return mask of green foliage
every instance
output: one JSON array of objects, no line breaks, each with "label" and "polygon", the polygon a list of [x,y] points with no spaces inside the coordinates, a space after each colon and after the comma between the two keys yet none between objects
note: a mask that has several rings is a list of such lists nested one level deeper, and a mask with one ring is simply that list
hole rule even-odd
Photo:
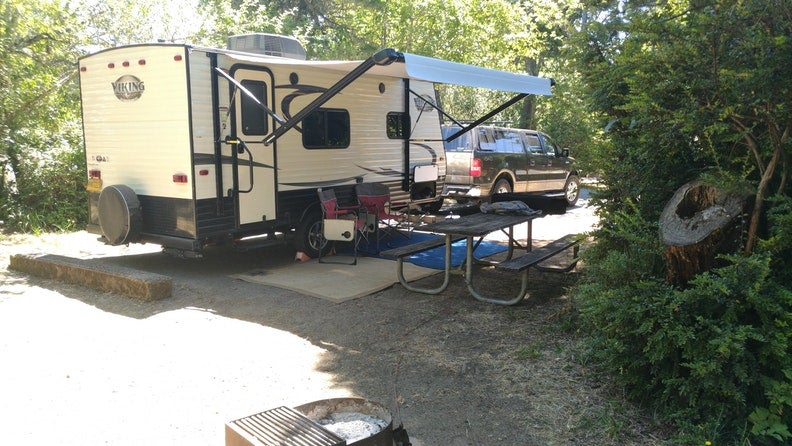
[{"label": "green foliage", "polygon": [[87,221],[87,195],[85,191],[85,178],[87,177],[83,151],[71,148],[77,146],[79,129],[72,129],[71,135],[73,138],[71,142],[60,138],[47,141],[40,141],[37,145],[50,148],[46,153],[30,151],[36,155],[23,158],[18,167],[18,173],[15,181],[9,183],[0,197],[0,221],[5,230],[31,232],[78,230],[84,228]]},{"label": "green foliage", "polygon": [[[605,189],[599,196],[602,229],[590,261],[588,277],[577,292],[583,326],[591,336],[592,358],[622,380],[631,395],[649,404],[679,427],[678,441],[692,444],[710,441],[763,444],[789,443],[792,420],[790,401],[792,297],[792,204],[789,197],[789,174],[792,78],[783,74],[792,68],[792,5],[788,1],[744,2],[733,0],[692,2],[598,2],[597,19],[582,29],[587,43],[576,47],[592,105],[610,141],[592,158],[600,161]],[[757,203],[767,210],[767,228],[759,227],[760,218],[751,219],[747,233],[764,237],[747,256],[724,256],[723,266],[698,276],[682,291],[666,285],[659,247],[640,240],[658,240],[657,233],[649,230],[673,192],[682,184],[698,176],[717,177],[722,190],[742,190],[747,182],[758,196]],[[777,195],[766,202],[763,195],[771,190]]]},{"label": "green foliage", "polygon": [[768,201],[773,204],[768,213],[768,237],[759,243],[759,250],[767,253],[772,256],[773,266],[776,276],[781,283],[792,284],[792,197],[777,195]]},{"label": "green foliage", "polygon": [[[612,228],[606,228],[609,244],[594,249],[585,280],[575,291],[583,329],[590,335],[588,343],[591,358],[620,380],[631,396],[652,406],[663,417],[679,426],[678,440],[687,442],[722,441],[746,438],[759,443],[788,440],[792,417],[792,291],[778,280],[775,256],[765,253],[748,256],[724,256],[726,266],[698,276],[685,291],[676,289],[659,279],[663,268],[657,268],[661,250],[646,237],[652,226],[636,213],[618,213]],[[784,222],[789,217],[788,213],[773,219]]]},{"label": "green foliage", "polygon": [[788,153],[781,162],[785,165],[790,153],[789,134],[792,109],[785,103],[792,90],[792,80],[781,73],[792,70],[792,39],[787,38],[792,31],[792,4],[786,1],[772,2],[703,1],[686,7],[677,1],[645,8],[642,2],[608,2],[600,15],[607,19],[590,23],[585,31],[587,45],[578,47],[584,77],[591,93],[592,104],[603,119],[602,124],[611,140],[611,147],[601,154],[604,180],[608,187],[607,209],[617,209],[626,197],[634,197],[641,210],[656,214],[677,187],[707,170],[726,172],[731,176],[750,179],[756,188],[763,175],[779,180],[789,169],[771,169],[773,153],[784,150]]},{"label": "green foliage", "polygon": [[76,18],[54,1],[6,1],[0,5],[0,55],[4,61],[0,69],[0,88],[4,92],[0,97],[0,220],[5,230],[39,230],[57,228],[73,228],[85,220],[82,216],[85,201],[74,182],[84,182],[84,163],[80,141],[79,110],[74,62],[77,56]]},{"label": "green foliage", "polygon": [[[195,35],[208,25],[206,16],[191,10],[197,6],[197,0],[137,0],[133,2],[122,0],[73,0],[70,4],[72,10],[79,20],[79,34],[85,37],[85,45],[93,50],[122,45],[135,44],[161,40],[167,42],[193,41]],[[221,40],[220,44],[226,43]]]}]

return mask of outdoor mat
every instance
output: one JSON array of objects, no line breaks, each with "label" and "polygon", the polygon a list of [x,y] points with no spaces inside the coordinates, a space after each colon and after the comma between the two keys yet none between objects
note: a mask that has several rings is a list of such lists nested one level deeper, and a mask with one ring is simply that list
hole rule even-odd
[{"label": "outdoor mat", "polygon": [[[444,270],[444,263],[445,247],[441,246],[414,255],[404,260],[417,266],[439,270]],[[442,237],[441,235],[419,232],[412,232],[409,238],[399,235],[395,235],[380,241],[380,251],[403,246],[415,243],[428,239]],[[484,258],[507,250],[508,246],[504,244],[483,241],[477,248],[474,253],[477,258]],[[457,267],[461,265],[465,258],[466,254],[466,240],[460,240],[452,245],[452,254],[451,259],[452,267]],[[360,247],[363,255],[377,255],[365,253],[368,248],[364,242]]]},{"label": "outdoor mat", "polygon": [[[256,270],[230,276],[244,281],[286,289],[337,303],[365,296],[384,289],[398,282],[395,262],[373,257],[358,257],[357,265],[350,265],[326,263],[320,263],[315,259],[304,262],[297,262],[274,268]],[[404,264],[404,274],[407,280],[412,281],[437,273],[434,269],[424,268],[414,265]]]}]

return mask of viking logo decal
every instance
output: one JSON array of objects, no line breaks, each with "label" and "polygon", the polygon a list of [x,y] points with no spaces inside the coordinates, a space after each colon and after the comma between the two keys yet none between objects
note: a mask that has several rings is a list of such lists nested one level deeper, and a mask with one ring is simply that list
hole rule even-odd
[{"label": "viking logo decal", "polygon": [[139,99],[145,90],[144,82],[132,75],[125,75],[118,78],[116,81],[111,83],[115,96],[122,101],[133,101]]}]

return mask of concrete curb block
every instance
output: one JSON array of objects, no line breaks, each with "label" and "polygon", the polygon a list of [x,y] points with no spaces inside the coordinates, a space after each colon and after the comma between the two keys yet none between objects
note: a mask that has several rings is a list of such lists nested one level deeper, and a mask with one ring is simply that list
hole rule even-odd
[{"label": "concrete curb block", "polygon": [[104,263],[99,259],[86,260],[56,255],[35,255],[17,254],[10,257],[9,269],[34,275],[88,287],[102,291],[108,291],[138,298],[144,301],[151,301],[166,298],[172,296],[172,277]]}]

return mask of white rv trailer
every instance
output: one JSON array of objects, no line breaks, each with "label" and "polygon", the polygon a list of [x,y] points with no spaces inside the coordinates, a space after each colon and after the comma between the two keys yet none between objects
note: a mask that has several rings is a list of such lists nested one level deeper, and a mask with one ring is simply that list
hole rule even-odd
[{"label": "white rv trailer", "polygon": [[[80,58],[79,68],[90,209],[89,231],[100,234],[106,243],[152,242],[176,253],[199,255],[206,246],[254,237],[265,244],[290,240],[312,257],[326,246],[320,234],[321,216],[316,189],[333,187],[340,196],[351,195],[356,182],[380,182],[389,185],[393,202],[405,206],[437,206],[446,171],[440,126],[445,114],[436,104],[434,81],[514,91],[519,94],[511,103],[529,94],[550,94],[550,80],[448,62],[384,49],[364,61],[307,61],[294,39],[256,34],[231,37],[228,49],[211,49],[182,44],[141,44],[108,49]],[[288,54],[267,52],[266,43],[290,44]]]}]

